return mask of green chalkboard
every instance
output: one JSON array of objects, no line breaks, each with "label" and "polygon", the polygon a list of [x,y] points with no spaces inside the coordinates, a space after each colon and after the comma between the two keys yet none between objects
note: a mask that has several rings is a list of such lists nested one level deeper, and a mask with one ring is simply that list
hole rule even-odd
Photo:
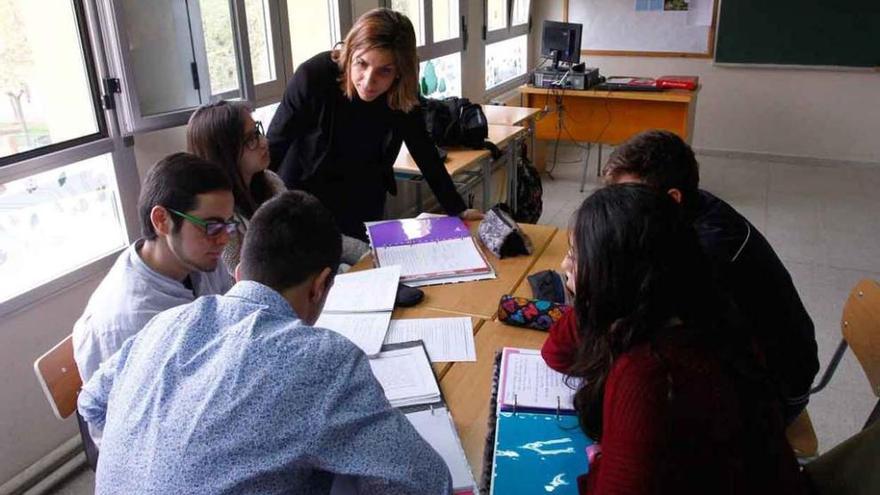
[{"label": "green chalkboard", "polygon": [[880,67],[880,0],[722,0],[720,8],[715,61],[723,63]]}]

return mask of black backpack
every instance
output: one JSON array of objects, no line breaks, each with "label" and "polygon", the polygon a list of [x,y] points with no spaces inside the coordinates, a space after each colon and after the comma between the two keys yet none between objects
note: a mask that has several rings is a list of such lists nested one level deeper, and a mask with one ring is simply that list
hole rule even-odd
[{"label": "black backpack", "polygon": [[543,191],[540,174],[528,159],[526,144],[523,141],[521,144],[520,159],[517,165],[517,189],[516,193],[517,201],[517,206],[514,218],[517,222],[526,223],[537,223],[542,213],[543,205],[542,195]]},{"label": "black backpack", "polygon": [[462,146],[474,149],[489,149],[492,153],[493,158],[497,159],[501,154],[500,150],[492,143],[487,141],[488,133],[488,122],[480,105],[472,103],[466,98],[449,97],[441,100],[420,97],[427,130],[435,144],[441,147]]}]

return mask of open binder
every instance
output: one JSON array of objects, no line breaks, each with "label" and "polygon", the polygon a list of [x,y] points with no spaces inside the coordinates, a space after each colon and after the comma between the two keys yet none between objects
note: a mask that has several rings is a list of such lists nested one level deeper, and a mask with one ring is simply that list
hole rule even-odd
[{"label": "open binder", "polygon": [[487,438],[487,447],[485,469],[492,469],[483,475],[483,493],[511,495],[540,493],[577,494],[577,477],[588,472],[586,448],[593,443],[581,430],[572,403],[575,390],[569,387],[563,375],[547,367],[538,350],[511,348],[503,348],[497,364],[497,385],[493,398],[494,432],[490,431],[491,443]]},{"label": "open binder", "polygon": [[441,217],[406,219],[366,223],[367,231],[370,241],[374,262],[378,267],[396,265],[401,267],[400,282],[412,282],[447,283],[465,277],[469,280],[477,280],[496,277],[492,266],[477,245],[468,228],[459,217]]},{"label": "open binder", "polygon": [[[400,384],[401,380],[410,377],[401,377],[402,373],[398,372],[397,376],[391,377],[385,373],[378,372],[373,361],[387,359],[390,354],[393,359],[401,359],[409,357],[410,373],[423,377],[429,375],[433,383],[420,382],[423,387],[412,387],[413,393],[411,397],[402,397],[394,393],[388,397],[392,404],[404,402],[408,405],[397,407],[413,425],[418,433],[433,447],[444,460],[451,473],[455,495],[475,495],[476,484],[463,450],[451,415],[445,403],[438,383],[429,362],[427,352],[422,340],[402,343],[384,345],[381,352],[371,360],[371,367],[388,396],[389,392],[388,379],[398,391],[408,384]],[[345,488],[346,480],[335,482],[331,493],[340,495],[354,493],[353,489]],[[419,384],[419,378],[414,378],[409,385]],[[397,368],[399,363],[391,363]]]}]

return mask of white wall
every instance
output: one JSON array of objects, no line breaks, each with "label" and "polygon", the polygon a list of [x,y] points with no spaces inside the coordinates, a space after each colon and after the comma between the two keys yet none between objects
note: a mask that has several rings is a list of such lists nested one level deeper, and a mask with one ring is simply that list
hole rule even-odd
[{"label": "white wall", "polygon": [[[866,162],[880,162],[880,146],[876,143],[880,130],[880,73],[785,69],[737,68],[714,66],[711,59],[593,56],[581,58],[589,66],[598,67],[603,75],[620,75],[657,76],[669,74],[698,75],[702,85],[698,100],[693,144],[697,149],[726,150]],[[561,1],[555,2],[533,2],[533,53],[540,51],[540,27],[545,19],[562,20]]]},{"label": "white wall", "polygon": [[0,485],[17,474],[76,434],[78,430],[75,417],[62,421],[55,418],[33,371],[33,361],[71,333],[74,322],[81,313],[86,302],[103,275],[99,275],[33,306],[10,315],[4,315],[0,323],[0,362],[4,363],[0,377],[0,388],[3,392],[0,402],[0,460]]}]

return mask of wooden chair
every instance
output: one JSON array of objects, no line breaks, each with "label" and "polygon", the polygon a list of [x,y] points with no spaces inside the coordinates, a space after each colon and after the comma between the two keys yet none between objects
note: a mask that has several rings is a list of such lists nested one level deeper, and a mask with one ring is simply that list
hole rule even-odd
[{"label": "wooden chair", "polygon": [[88,461],[93,470],[97,467],[97,450],[88,431],[87,425],[77,412],[77,398],[83,384],[74,358],[72,336],[68,336],[58,344],[37,359],[34,363],[34,369],[38,380],[55,416],[61,420],[66,419],[76,412],[79,429]]},{"label": "wooden chair", "polygon": [[[854,354],[861,365],[878,400],[863,429],[869,426],[880,417],[880,286],[875,280],[863,279],[857,283],[850,293],[844,307],[841,322],[842,338],[818,384],[810,390],[810,394],[815,394],[827,386],[847,348],[851,348]],[[818,443],[808,414],[805,410],[785,431],[789,441],[799,458],[814,457],[818,451]]]}]

